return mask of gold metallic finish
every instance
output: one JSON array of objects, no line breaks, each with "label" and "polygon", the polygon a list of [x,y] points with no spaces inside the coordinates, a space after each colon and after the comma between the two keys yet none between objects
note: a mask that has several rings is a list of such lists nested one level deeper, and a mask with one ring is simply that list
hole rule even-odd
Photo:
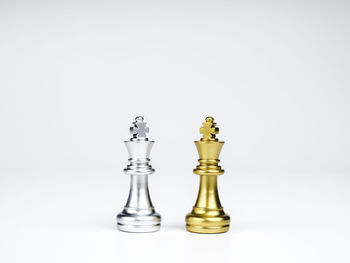
[{"label": "gold metallic finish", "polygon": [[229,229],[230,217],[224,211],[219,199],[217,184],[217,176],[223,174],[224,170],[218,165],[220,160],[218,158],[224,142],[218,141],[216,136],[219,132],[213,117],[207,117],[203,125],[200,129],[200,133],[203,135],[200,141],[194,141],[199,154],[199,165],[193,170],[195,174],[200,175],[200,182],[199,191],[196,203],[193,208],[192,212],[186,216],[186,229],[191,232],[200,233],[220,233],[227,232]]}]

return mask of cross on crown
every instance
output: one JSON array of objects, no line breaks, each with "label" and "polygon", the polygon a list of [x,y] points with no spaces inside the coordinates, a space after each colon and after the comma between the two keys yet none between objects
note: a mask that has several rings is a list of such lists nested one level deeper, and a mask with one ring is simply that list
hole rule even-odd
[{"label": "cross on crown", "polygon": [[135,122],[133,122],[133,126],[131,127],[130,128],[130,132],[133,136],[133,138],[137,138],[144,137],[144,138],[146,137],[148,132],[149,132],[149,128],[145,125],[148,123],[144,122],[143,123],[144,118],[140,116],[139,116],[135,118]]},{"label": "cross on crown", "polygon": [[200,127],[200,133],[203,134],[201,140],[217,140],[215,135],[219,133],[219,128],[214,126],[216,126],[216,124],[213,117],[206,117],[205,122],[203,122],[203,127]]}]

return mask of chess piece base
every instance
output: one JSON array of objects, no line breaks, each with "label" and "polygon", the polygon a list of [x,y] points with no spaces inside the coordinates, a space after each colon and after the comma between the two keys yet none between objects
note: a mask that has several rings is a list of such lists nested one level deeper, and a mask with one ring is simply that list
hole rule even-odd
[{"label": "chess piece base", "polygon": [[131,214],[124,211],[123,212],[118,214],[117,217],[117,228],[122,231],[127,232],[139,233],[154,232],[159,230],[160,228],[161,216],[157,213],[141,215],[139,214]]},{"label": "chess piece base", "polygon": [[229,229],[230,218],[229,215],[225,214],[222,208],[217,209],[213,209],[194,207],[191,213],[186,216],[186,229],[191,232],[198,233],[206,233],[210,234],[211,233],[215,234],[216,233],[223,233],[228,231]]}]

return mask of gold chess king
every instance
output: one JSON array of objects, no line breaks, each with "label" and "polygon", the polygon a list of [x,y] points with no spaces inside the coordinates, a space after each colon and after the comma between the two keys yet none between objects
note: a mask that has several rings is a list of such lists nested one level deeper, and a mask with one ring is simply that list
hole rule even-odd
[{"label": "gold chess king", "polygon": [[217,184],[217,177],[225,172],[218,164],[220,160],[218,158],[224,142],[220,141],[216,138],[216,134],[218,134],[219,130],[212,117],[207,117],[203,125],[200,129],[200,133],[203,135],[200,141],[194,141],[199,154],[199,165],[192,171],[200,176],[200,185],[197,200],[191,213],[186,216],[186,227],[188,231],[198,233],[220,233],[227,232],[229,229],[230,217],[224,211],[219,199]]}]

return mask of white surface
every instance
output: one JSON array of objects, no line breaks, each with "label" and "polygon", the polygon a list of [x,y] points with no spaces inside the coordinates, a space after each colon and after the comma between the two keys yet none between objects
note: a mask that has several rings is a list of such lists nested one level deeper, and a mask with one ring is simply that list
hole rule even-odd
[{"label": "white surface", "polygon": [[350,199],[349,189],[350,183],[349,177],[329,175],[299,175],[233,174],[229,172],[220,178],[221,201],[232,218],[231,230],[226,234],[210,235],[191,234],[184,230],[184,217],[194,203],[197,189],[195,176],[188,172],[188,180],[178,180],[178,175],[159,172],[151,178],[151,194],[157,209],[163,216],[163,224],[160,232],[147,234],[134,234],[119,232],[115,227],[115,214],[120,211],[127,199],[128,178],[119,173],[119,177],[114,174],[61,174],[60,176],[52,174],[23,176],[19,183],[18,178],[10,177],[1,181],[0,187],[2,204],[1,209],[1,262],[149,262],[153,260],[170,262],[197,261],[210,262],[214,260],[236,262],[349,262],[348,247],[350,240],[349,222],[350,216],[348,206]]},{"label": "white surface", "polygon": [[[39,2],[1,1],[0,7],[0,262],[101,262],[150,261],[154,259],[173,262],[188,260],[247,262],[349,262],[348,246],[349,241],[350,133],[350,59],[350,4],[343,1],[299,1],[291,3],[284,1],[216,1],[211,3],[195,1],[147,2]],[[163,226],[160,233],[135,235],[118,232],[114,227],[116,214],[126,202],[129,180],[122,172],[127,162],[127,153],[122,141],[129,138],[128,128],[134,117],[143,114],[150,127],[150,136],[156,143],[151,155],[156,174],[150,178],[151,196],[154,204],[163,217]],[[184,232],[184,217],[191,209],[197,195],[198,177],[191,173],[196,164],[197,154],[192,141],[199,138],[199,127],[207,114],[214,116],[220,128],[219,138],[226,142],[221,155],[222,165],[226,172],[219,180],[221,200],[225,209],[233,218],[230,233],[219,235],[198,235]]]}]

